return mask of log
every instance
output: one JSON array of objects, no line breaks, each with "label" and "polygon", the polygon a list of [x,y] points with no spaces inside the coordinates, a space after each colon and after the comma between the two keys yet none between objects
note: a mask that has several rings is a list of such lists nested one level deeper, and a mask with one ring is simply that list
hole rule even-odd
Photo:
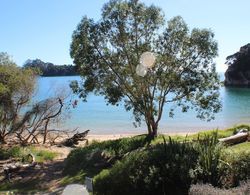
[{"label": "log", "polygon": [[219,139],[219,141],[229,145],[231,145],[244,142],[248,140],[249,133],[247,132],[240,132],[235,135],[233,135],[229,137]]},{"label": "log", "polygon": [[63,142],[59,145],[65,145],[63,146],[71,147],[79,144],[79,141],[87,141],[86,137],[88,133],[91,130],[87,130],[82,133],[77,133],[72,136],[73,137],[68,138],[64,141],[61,141]]}]

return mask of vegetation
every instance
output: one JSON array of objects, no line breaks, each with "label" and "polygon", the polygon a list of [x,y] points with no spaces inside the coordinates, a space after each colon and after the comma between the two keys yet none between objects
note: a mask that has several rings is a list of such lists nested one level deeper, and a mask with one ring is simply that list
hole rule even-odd
[{"label": "vegetation", "polygon": [[43,62],[43,61],[39,59],[31,60],[30,59],[25,62],[23,67],[26,68],[30,68],[39,70],[41,76],[72,76],[77,75],[75,68],[75,66],[71,65],[54,65],[53,63],[47,62]]},{"label": "vegetation", "polygon": [[34,156],[36,160],[36,162],[42,162],[52,160],[57,156],[57,153],[49,151],[50,150],[40,149],[32,146],[26,147],[15,146],[7,149],[2,147],[0,149],[0,160],[2,160],[12,158],[17,158],[25,160],[25,159],[29,153],[32,153]]},{"label": "vegetation", "polygon": [[147,194],[187,194],[190,185],[192,180],[189,171],[195,168],[198,154],[191,144],[177,142],[170,139],[169,143],[165,144],[157,145],[151,148],[139,151],[135,151],[120,161],[114,164],[112,168],[108,170],[104,170],[97,175],[94,179],[94,186],[96,194]]},{"label": "vegetation", "polygon": [[10,58],[7,53],[0,53],[0,143],[5,143],[6,136],[15,131],[15,124],[17,121],[21,110],[29,101],[34,89],[35,85],[35,80],[36,76],[35,72],[29,69],[20,69]]},{"label": "vegetation", "polygon": [[34,91],[35,87],[37,72],[36,70],[29,68],[22,69],[16,66],[16,65],[10,58],[7,53],[0,53],[0,144],[6,143],[6,137],[10,135],[18,139],[19,143],[23,145],[30,143],[39,143],[38,136],[43,136],[43,143],[47,142],[47,136],[49,132],[49,124],[57,122],[61,119],[61,115],[62,109],[65,103],[66,95],[62,94],[58,94],[56,97],[52,97],[41,101],[40,102],[36,102],[32,105],[29,104]]},{"label": "vegetation", "polygon": [[[111,0],[102,8],[102,18],[97,22],[91,19],[84,17],[73,34],[70,53],[83,79],[83,85],[76,81],[71,84],[72,90],[85,100],[89,92],[104,96],[109,104],[116,105],[123,101],[127,111],[131,110],[134,114],[136,125],[145,120],[148,130],[148,134],[153,137],[157,135],[157,131],[158,125],[161,119],[165,104],[172,102],[176,105],[169,110],[169,115],[173,116],[175,108],[179,106],[184,113],[189,109],[193,109],[197,111],[197,117],[208,120],[213,119],[213,114],[219,111],[221,106],[218,99],[219,95],[219,78],[216,72],[213,60],[217,55],[217,44],[214,39],[214,35],[209,29],[200,29],[196,28],[189,30],[188,26],[180,16],[175,17],[168,21],[167,26],[165,23],[162,10],[155,6],[147,6],[137,0],[122,1],[118,0]],[[144,77],[136,74],[136,68],[140,61],[140,56],[145,52],[153,52],[157,60],[154,65],[147,73]]]},{"label": "vegetation", "polygon": [[[72,181],[78,181],[83,182],[85,176],[94,177],[94,194],[174,194],[187,194],[191,185],[202,182],[212,184],[213,186],[231,188],[239,185],[241,181],[247,181],[250,177],[250,154],[250,147],[246,148],[247,142],[234,146],[222,146],[218,141],[218,137],[223,137],[234,134],[238,129],[243,127],[249,129],[249,126],[244,125],[224,130],[210,131],[184,137],[176,136],[171,137],[159,136],[149,143],[146,135],[135,137],[97,143],[95,142],[86,147],[73,150],[66,160],[66,164],[64,172],[65,176],[64,183]],[[246,151],[241,150],[241,145]]]},{"label": "vegetation", "polygon": [[[79,172],[83,170],[88,176],[93,176],[100,172],[104,168],[110,167],[114,162],[122,158],[123,156],[132,151],[145,146],[147,142],[146,136],[140,136],[132,138],[127,138],[110,141],[99,142],[95,142],[88,146],[81,148],[76,149],[71,152],[66,160],[66,164],[64,172],[65,174],[74,175]],[[92,165],[95,164],[95,166]]]}]

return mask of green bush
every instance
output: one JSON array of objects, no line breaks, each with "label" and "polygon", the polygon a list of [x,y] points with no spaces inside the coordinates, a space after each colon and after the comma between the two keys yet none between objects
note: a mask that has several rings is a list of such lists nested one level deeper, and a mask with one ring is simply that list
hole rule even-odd
[{"label": "green bush", "polygon": [[195,167],[198,157],[197,153],[191,144],[177,142],[170,139],[168,143],[155,145],[156,146],[135,151],[116,163],[111,169],[104,170],[94,178],[94,190],[95,194],[109,195],[118,194],[174,194],[172,193],[181,194],[187,194],[190,184],[191,186],[192,179],[189,173]]},{"label": "green bush", "polygon": [[216,131],[211,134],[203,136],[203,138],[202,139],[198,139],[198,141],[196,144],[196,149],[199,154],[199,157],[198,162],[196,168],[193,173],[194,177],[194,182],[202,181],[204,183],[210,183],[215,186],[219,185],[220,177],[220,171],[219,167],[221,162],[221,156],[223,147],[218,141],[218,134]]},{"label": "green bush", "polygon": [[66,165],[64,170],[64,174],[73,175],[77,174],[78,172],[82,170],[87,173],[88,176],[92,176],[100,172],[103,168],[107,168],[114,164],[116,160],[120,159],[126,154],[138,148],[143,147],[147,144],[147,140],[146,136],[142,135],[143,136],[136,136],[132,138],[125,138],[116,140],[112,140],[101,142],[95,142],[87,146],[82,148],[78,148],[72,151],[68,156],[66,160]]},{"label": "green bush", "polygon": [[225,163],[221,164],[220,170],[221,174],[221,186],[226,187],[233,187],[238,186],[241,181],[245,181],[249,179],[250,179],[250,152],[244,152],[238,153],[230,152],[226,152],[223,156],[222,160],[227,163]]}]

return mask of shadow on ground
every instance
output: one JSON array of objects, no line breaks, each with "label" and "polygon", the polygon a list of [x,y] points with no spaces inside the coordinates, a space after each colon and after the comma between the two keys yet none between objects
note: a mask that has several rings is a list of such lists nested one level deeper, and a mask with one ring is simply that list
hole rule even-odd
[{"label": "shadow on ground", "polygon": [[61,194],[63,189],[63,187],[60,182],[63,177],[62,173],[64,166],[64,161],[63,160],[59,160],[55,161],[38,164],[34,167],[27,168],[23,168],[16,173],[11,173],[11,177],[9,182],[6,178],[5,180],[4,177],[3,172],[0,177],[0,194],[2,194],[1,192],[12,191],[16,193],[14,194],[33,194],[36,192],[42,192],[47,193],[45,192],[56,194]]}]

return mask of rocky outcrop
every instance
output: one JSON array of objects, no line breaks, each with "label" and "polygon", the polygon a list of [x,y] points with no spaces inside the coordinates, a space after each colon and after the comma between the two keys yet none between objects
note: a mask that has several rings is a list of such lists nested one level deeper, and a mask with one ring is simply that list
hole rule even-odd
[{"label": "rocky outcrop", "polygon": [[226,64],[230,65],[225,73],[225,80],[224,82],[225,86],[233,86],[246,87],[250,87],[250,43],[246,45],[241,47],[239,52],[236,53],[227,57],[227,61]]}]

